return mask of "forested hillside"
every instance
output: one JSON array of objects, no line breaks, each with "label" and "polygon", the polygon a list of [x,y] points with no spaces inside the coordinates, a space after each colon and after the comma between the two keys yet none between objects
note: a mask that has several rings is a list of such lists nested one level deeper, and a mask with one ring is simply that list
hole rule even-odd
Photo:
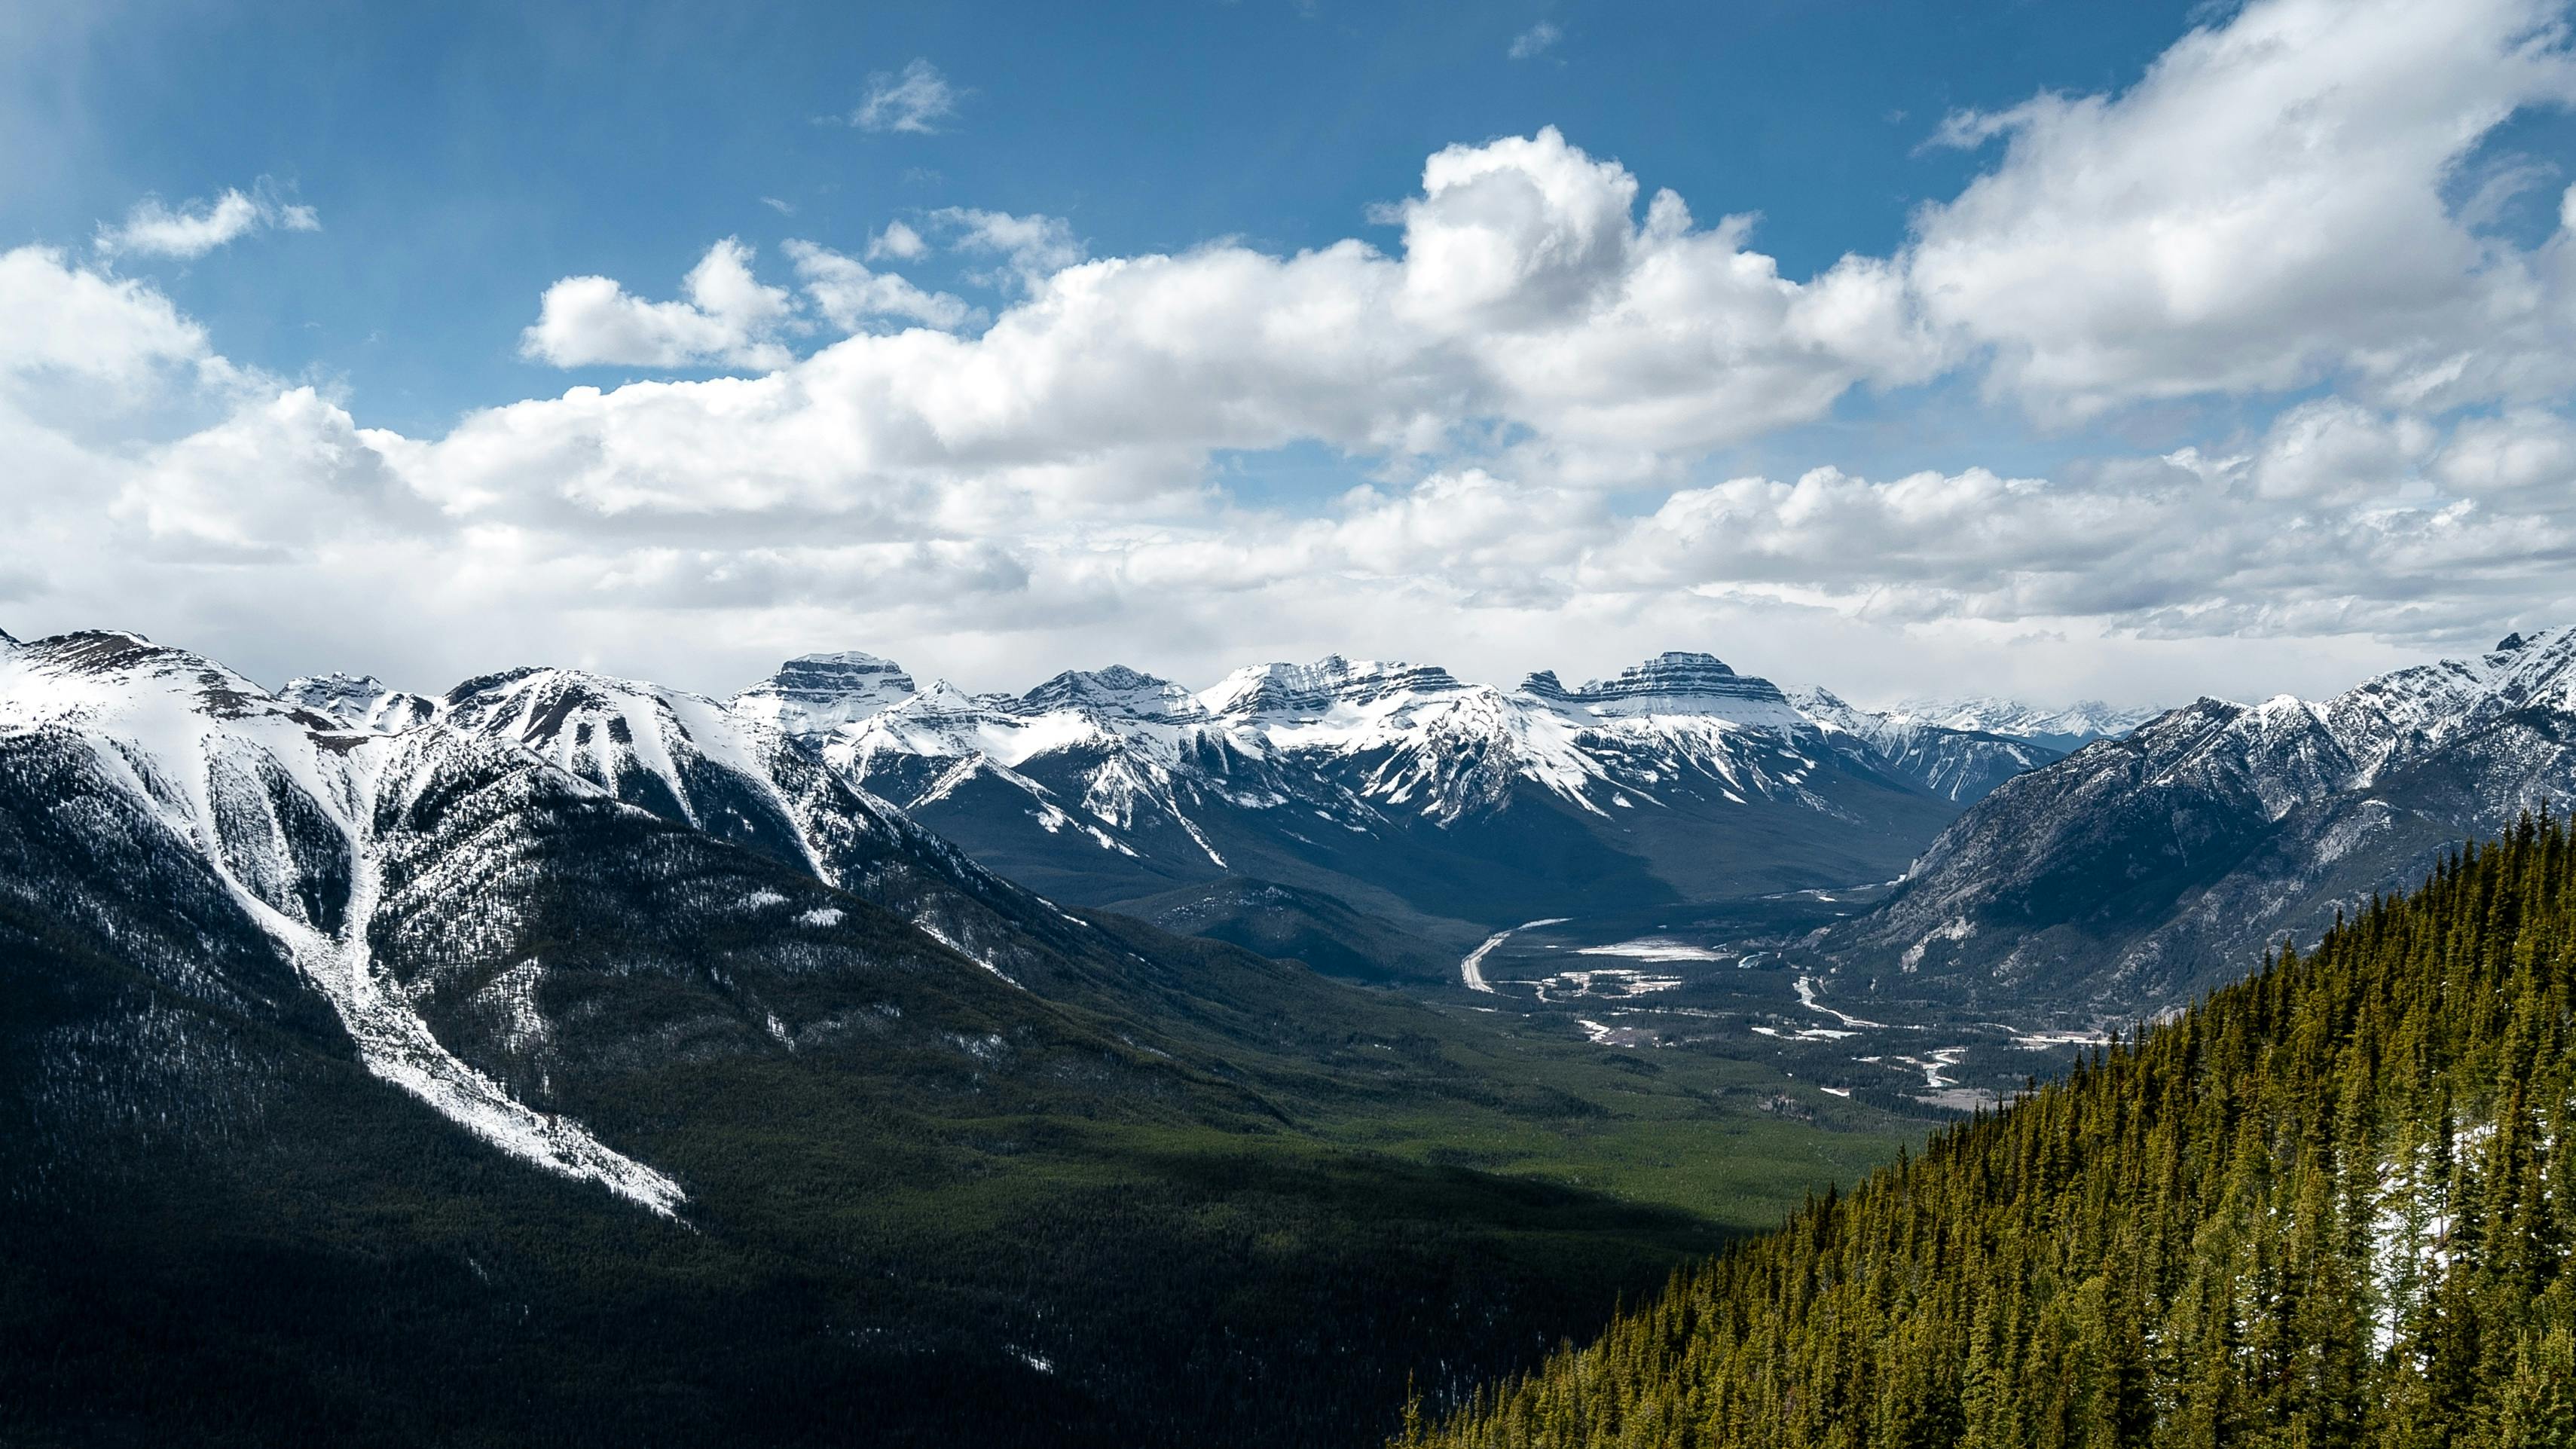
[{"label": "forested hillside", "polygon": [[1687,1272],[1591,1345],[1401,1436],[1405,1446],[2330,1445],[2562,1445],[2576,1442],[2576,1281],[2565,1272],[2576,1223],[2571,997],[2576,997],[2576,841],[2565,824],[2526,819],[2506,839],[2448,862],[2411,897],[2377,902],[2321,941],[1999,1112],[1944,1131],[1921,1156],[1811,1203],[1779,1230]]}]

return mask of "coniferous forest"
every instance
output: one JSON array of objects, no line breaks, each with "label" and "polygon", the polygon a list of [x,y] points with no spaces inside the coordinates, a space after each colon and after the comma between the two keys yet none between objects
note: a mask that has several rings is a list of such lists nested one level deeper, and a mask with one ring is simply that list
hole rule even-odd
[{"label": "coniferous forest", "polygon": [[2532,1446],[2576,1444],[2576,1200],[2569,1132],[2576,1123],[2576,839],[2563,821],[2526,819],[2503,840],[2452,859],[2409,897],[2375,901],[2303,955],[2293,953],[2003,1109],[1942,1132],[1921,1155],[1811,1202],[1782,1228],[1676,1276],[1661,1296],[1620,1316],[1598,1341],[1459,1406],[1418,1406],[1398,1442],[1408,1448],[1540,1449],[1544,1446],[1922,1446],[2211,1445]]}]

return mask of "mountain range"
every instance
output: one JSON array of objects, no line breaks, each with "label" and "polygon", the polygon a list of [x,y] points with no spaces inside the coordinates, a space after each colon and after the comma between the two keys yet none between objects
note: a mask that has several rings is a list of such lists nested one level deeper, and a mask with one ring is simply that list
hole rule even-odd
[{"label": "mountain range", "polygon": [[1958,810],[2092,730],[2117,729],[2128,717],[2095,704],[2055,712],[1991,700],[1871,712],[1818,687],[1785,691],[1704,654],[1672,653],[1574,688],[1541,671],[1511,690],[1461,682],[1441,668],[1343,660],[1253,666],[1199,692],[1124,667],[1064,672],[1021,694],[970,694],[862,652],[801,656],[729,701],[573,671],[520,669],[424,696],[344,673],[290,681],[278,697],[356,731],[395,736],[430,724],[527,747],[634,805],[823,870],[796,841],[817,828],[814,801],[839,791],[822,816],[914,821],[993,875],[1068,905],[1118,908],[1164,926],[1378,980],[1445,976],[1462,950],[1505,920],[1827,887],[1893,877]]},{"label": "mountain range", "polygon": [[[498,1149],[670,1214],[686,1200],[679,1183],[604,1144],[573,1115],[585,1071],[658,1050],[723,1051],[852,1033],[941,1041],[946,1017],[1033,983],[1075,997],[1087,972],[1126,974],[1125,955],[1087,927],[979,868],[911,822],[709,701],[548,670],[470,680],[436,702],[390,698],[346,680],[300,682],[275,695],[212,661],[125,634],[95,633],[0,645],[0,811],[12,834],[1,878],[30,951],[107,954],[157,988],[230,1015],[337,1032],[364,1067]],[[937,980],[944,1008],[876,1019],[847,995],[856,970],[899,998],[901,982]],[[632,1019],[583,1009],[610,980],[658,977],[652,1010]],[[596,921],[621,909],[655,921],[648,945],[599,956]],[[823,974],[840,978],[834,996],[812,994]]]},{"label": "mountain range", "polygon": [[[1570,687],[1543,671],[1508,689],[1463,682],[1438,667],[1346,660],[1252,666],[1200,692],[1126,668],[1062,673],[1023,694],[968,694],[864,654],[808,655],[733,699],[734,712],[814,743],[835,767],[1000,873],[1061,901],[1138,910],[1165,924],[1323,950],[1347,936],[1300,903],[1327,896],[1421,942],[1455,947],[1513,919],[1889,879],[1950,818],[2012,775],[2057,758],[2059,747],[2010,733],[1857,709],[1821,689],[1789,693],[1705,654],[1667,653],[1609,678]],[[2089,727],[2067,716],[2024,710],[2011,718],[2063,730]],[[1245,878],[1282,889],[1247,915]]]},{"label": "mountain range", "polygon": [[2205,697],[2003,784],[1941,832],[1885,902],[1806,943],[1823,959],[1871,980],[1871,991],[1963,1003],[2053,1004],[2099,1022],[2120,1023],[2187,1003],[2284,940],[2312,941],[2338,918],[2420,883],[2449,850],[2576,796],[2576,629],[2509,635],[2486,654],[2395,670],[2320,701],[2280,696],[2249,705]]},{"label": "mountain range", "polygon": [[1879,713],[1891,723],[1922,723],[1949,729],[2027,739],[2069,752],[2094,739],[2119,736],[2161,712],[2152,708],[2116,708],[2093,699],[2062,707],[2040,706],[2002,697],[1981,696],[1954,700],[1919,699],[1901,702]]},{"label": "mountain range", "polygon": [[[577,670],[521,667],[423,695],[340,674],[266,688],[211,659],[118,632],[0,643],[0,1145],[15,1165],[0,1293],[27,1306],[0,1342],[0,1439],[16,1404],[80,1404],[133,1432],[325,1393],[334,1434],[436,1442],[530,1423],[449,1404],[444,1385],[478,1374],[569,1442],[652,1437],[778,1439],[854,1433],[932,1444],[967,1422],[991,1443],[1338,1442],[1389,1419],[1408,1375],[1445,1393],[1517,1368],[1782,1198],[1891,1156],[1932,1100],[1834,1082],[1850,1029],[1897,1030],[1826,1005],[1854,993],[2101,1026],[2167,1010],[2423,876],[2456,843],[2576,791],[2576,631],[2509,637],[2482,657],[2397,671],[2324,701],[2198,702],[2136,723],[2095,706],[2052,712],[1981,701],[1874,711],[1677,653],[1574,687],[1542,672],[1505,691],[1420,665],[1260,665],[1197,692],[1124,668],[1061,674],[1020,695],[970,695],[863,654],[806,656],[729,700]],[[1839,885],[1896,878],[1849,917],[1754,955],[1652,939],[1673,977],[1609,1011],[1577,986],[1556,1006],[1458,992],[1461,946],[1561,913],[1650,921],[1667,905],[1796,893],[1823,919]],[[1566,1172],[1724,1206],[1724,1219],[1567,1184]],[[1188,1385],[1269,1382],[1302,1418]],[[638,1362],[672,1386],[667,1409],[622,1393]],[[1333,1304],[1322,1323],[1244,1306]],[[1308,969],[1432,989],[1364,991]]]},{"label": "mountain range", "polygon": [[[867,898],[1004,981],[1073,989],[1101,955],[1066,909],[1112,908],[1164,927],[1374,980],[1452,980],[1464,948],[1520,921],[1897,881],[1886,900],[1803,941],[1792,952],[1887,994],[2053,1008],[2108,1021],[2162,1009],[2198,993],[2283,935],[2311,936],[2374,892],[2404,888],[2446,848],[2576,789],[2569,631],[2512,636],[2482,657],[2402,669],[2320,702],[2205,700],[2143,719],[2092,703],[2052,711],[1988,698],[1863,710],[1823,687],[1780,688],[1704,654],[1672,653],[1574,687],[1543,671],[1506,690],[1425,666],[1345,660],[1251,666],[1197,691],[1123,667],[1061,673],[1022,694],[970,694],[864,653],[805,655],[728,700],[573,670],[519,668],[423,696],[344,674],[294,680],[272,695],[202,659],[171,667],[245,712],[188,741],[212,793],[156,808],[213,813],[216,873],[308,931],[325,931],[333,893],[368,887],[368,812],[392,770],[405,779],[477,749],[527,755],[614,800]],[[87,635],[9,646],[12,720],[122,715],[74,701],[69,660],[162,656],[134,636]],[[350,743],[301,744],[298,718]],[[166,741],[120,746],[119,758],[157,759]],[[275,825],[239,824],[256,795]]]}]

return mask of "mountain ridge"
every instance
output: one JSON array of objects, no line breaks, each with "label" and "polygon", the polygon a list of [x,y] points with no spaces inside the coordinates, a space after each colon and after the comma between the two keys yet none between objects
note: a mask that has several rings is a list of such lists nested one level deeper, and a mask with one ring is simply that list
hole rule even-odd
[{"label": "mountain ridge", "polygon": [[[1072,902],[1114,906],[1237,875],[1337,897],[1410,932],[1466,945],[1536,894],[1540,910],[1574,910],[1576,889],[1630,904],[1843,884],[1893,875],[1958,807],[2057,751],[2026,740],[1923,723],[1899,725],[1841,703],[1819,711],[1705,653],[1674,651],[1573,688],[1542,670],[1512,689],[1464,682],[1441,667],[1329,656],[1313,663],[1250,665],[1197,692],[1126,666],[1062,673],[1022,694],[968,694],[936,680],[897,700],[882,681],[905,673],[873,657],[850,697],[806,699],[790,730],[819,740],[827,760],[1005,873]],[[734,697],[737,709],[786,720],[771,702],[808,687],[831,656],[805,656]],[[1459,884],[1496,871],[1510,877],[1508,891]]]},{"label": "mountain ridge", "polygon": [[1880,979],[1880,989],[1953,993],[1970,1000],[2039,993],[2072,1010],[2118,1020],[2181,1003],[2224,976],[2228,964],[2287,936],[2313,940],[2337,915],[2421,879],[2445,851],[2576,792],[2576,629],[2512,635],[2482,656],[2402,667],[2315,702],[2282,695],[2249,705],[2207,697],[2007,782],[1945,829],[1885,902],[1811,943],[1827,958]]}]

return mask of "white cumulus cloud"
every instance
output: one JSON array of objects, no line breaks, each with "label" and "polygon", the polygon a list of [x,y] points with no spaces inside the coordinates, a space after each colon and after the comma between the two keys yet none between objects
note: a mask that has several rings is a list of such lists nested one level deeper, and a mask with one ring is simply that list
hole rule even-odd
[{"label": "white cumulus cloud", "polygon": [[[1085,251],[1065,219],[1042,215],[1015,215],[997,211],[952,207],[933,212],[929,220],[947,231],[956,249],[998,257],[1007,263],[1009,271],[983,278],[991,286],[1013,279],[1032,288],[1052,274],[1084,259]],[[916,256],[926,252],[927,244],[907,226],[899,236],[891,227],[878,239],[893,255],[904,255],[893,248],[908,245]]]},{"label": "white cumulus cloud", "polygon": [[1951,116],[1939,139],[1964,146],[2002,141],[2002,158],[1954,199],[1922,208],[1906,277],[1929,319],[1993,354],[1992,386],[2045,414],[2087,417],[2130,402],[2226,392],[2287,390],[2346,374],[2386,401],[2517,385],[2506,375],[2529,360],[2498,352],[2463,370],[2449,370],[2499,327],[2532,321],[2529,262],[2485,244],[2443,205],[2443,188],[2466,156],[2518,109],[2576,100],[2576,71],[2558,5],[2544,0],[2264,0],[2176,42],[2133,87],[2113,96],[2043,94],[2005,112]]},{"label": "white cumulus cloud", "polygon": [[[1854,257],[1803,283],[1750,247],[1744,221],[1700,227],[1677,195],[1662,191],[1640,210],[1636,177],[1549,131],[1439,152],[1425,163],[1422,192],[1387,213],[1402,226],[1402,251],[1392,257],[1356,239],[1286,257],[1225,243],[1183,253],[1089,260],[1062,219],[954,209],[930,219],[961,250],[997,258],[1022,296],[976,337],[857,335],[796,363],[777,410],[741,417],[741,426],[838,435],[832,466],[991,478],[1004,469],[1045,469],[1061,489],[1132,497],[1196,485],[1210,452],[1313,441],[1364,454],[1431,455],[1494,425],[1526,434],[1522,466],[1614,484],[1669,470],[1676,456],[1820,416],[1854,385],[1929,377],[1942,354],[1907,312],[1901,280],[1888,264]],[[737,314],[709,304],[692,280],[691,303],[644,303],[607,278],[570,278],[552,288],[525,345],[532,357],[670,365],[730,355],[775,367],[790,299],[771,292]],[[811,244],[794,254],[816,302],[842,331],[863,331],[871,314],[951,327],[966,319],[956,303]],[[616,410],[694,408],[681,391],[621,399]],[[727,243],[700,270],[727,261],[748,296],[747,252]]]},{"label": "white cumulus cloud", "polygon": [[873,271],[860,261],[804,240],[790,240],[784,247],[805,285],[806,294],[833,325],[844,332],[860,332],[879,319],[896,319],[944,329],[960,327],[980,314],[955,295],[925,291],[898,274]]},{"label": "white cumulus cloud", "polygon": [[866,259],[872,261],[889,258],[905,261],[918,261],[930,253],[929,243],[913,228],[900,220],[890,222],[869,241],[865,253]]},{"label": "white cumulus cloud", "polygon": [[85,382],[134,386],[162,366],[192,362],[207,355],[208,340],[201,326],[183,316],[167,297],[138,281],[114,278],[75,264],[60,251],[41,247],[22,247],[0,254],[0,368],[22,378],[62,376]]},{"label": "white cumulus cloud", "polygon": [[539,320],[522,332],[521,355],[558,366],[619,365],[674,367],[707,364],[763,368],[784,366],[791,355],[778,336],[791,319],[795,304],[785,289],[761,284],[750,271],[754,250],[731,237],[715,243],[683,280],[684,301],[650,302],[632,295],[613,279],[600,276],[571,276],[553,283],[542,296]]}]

